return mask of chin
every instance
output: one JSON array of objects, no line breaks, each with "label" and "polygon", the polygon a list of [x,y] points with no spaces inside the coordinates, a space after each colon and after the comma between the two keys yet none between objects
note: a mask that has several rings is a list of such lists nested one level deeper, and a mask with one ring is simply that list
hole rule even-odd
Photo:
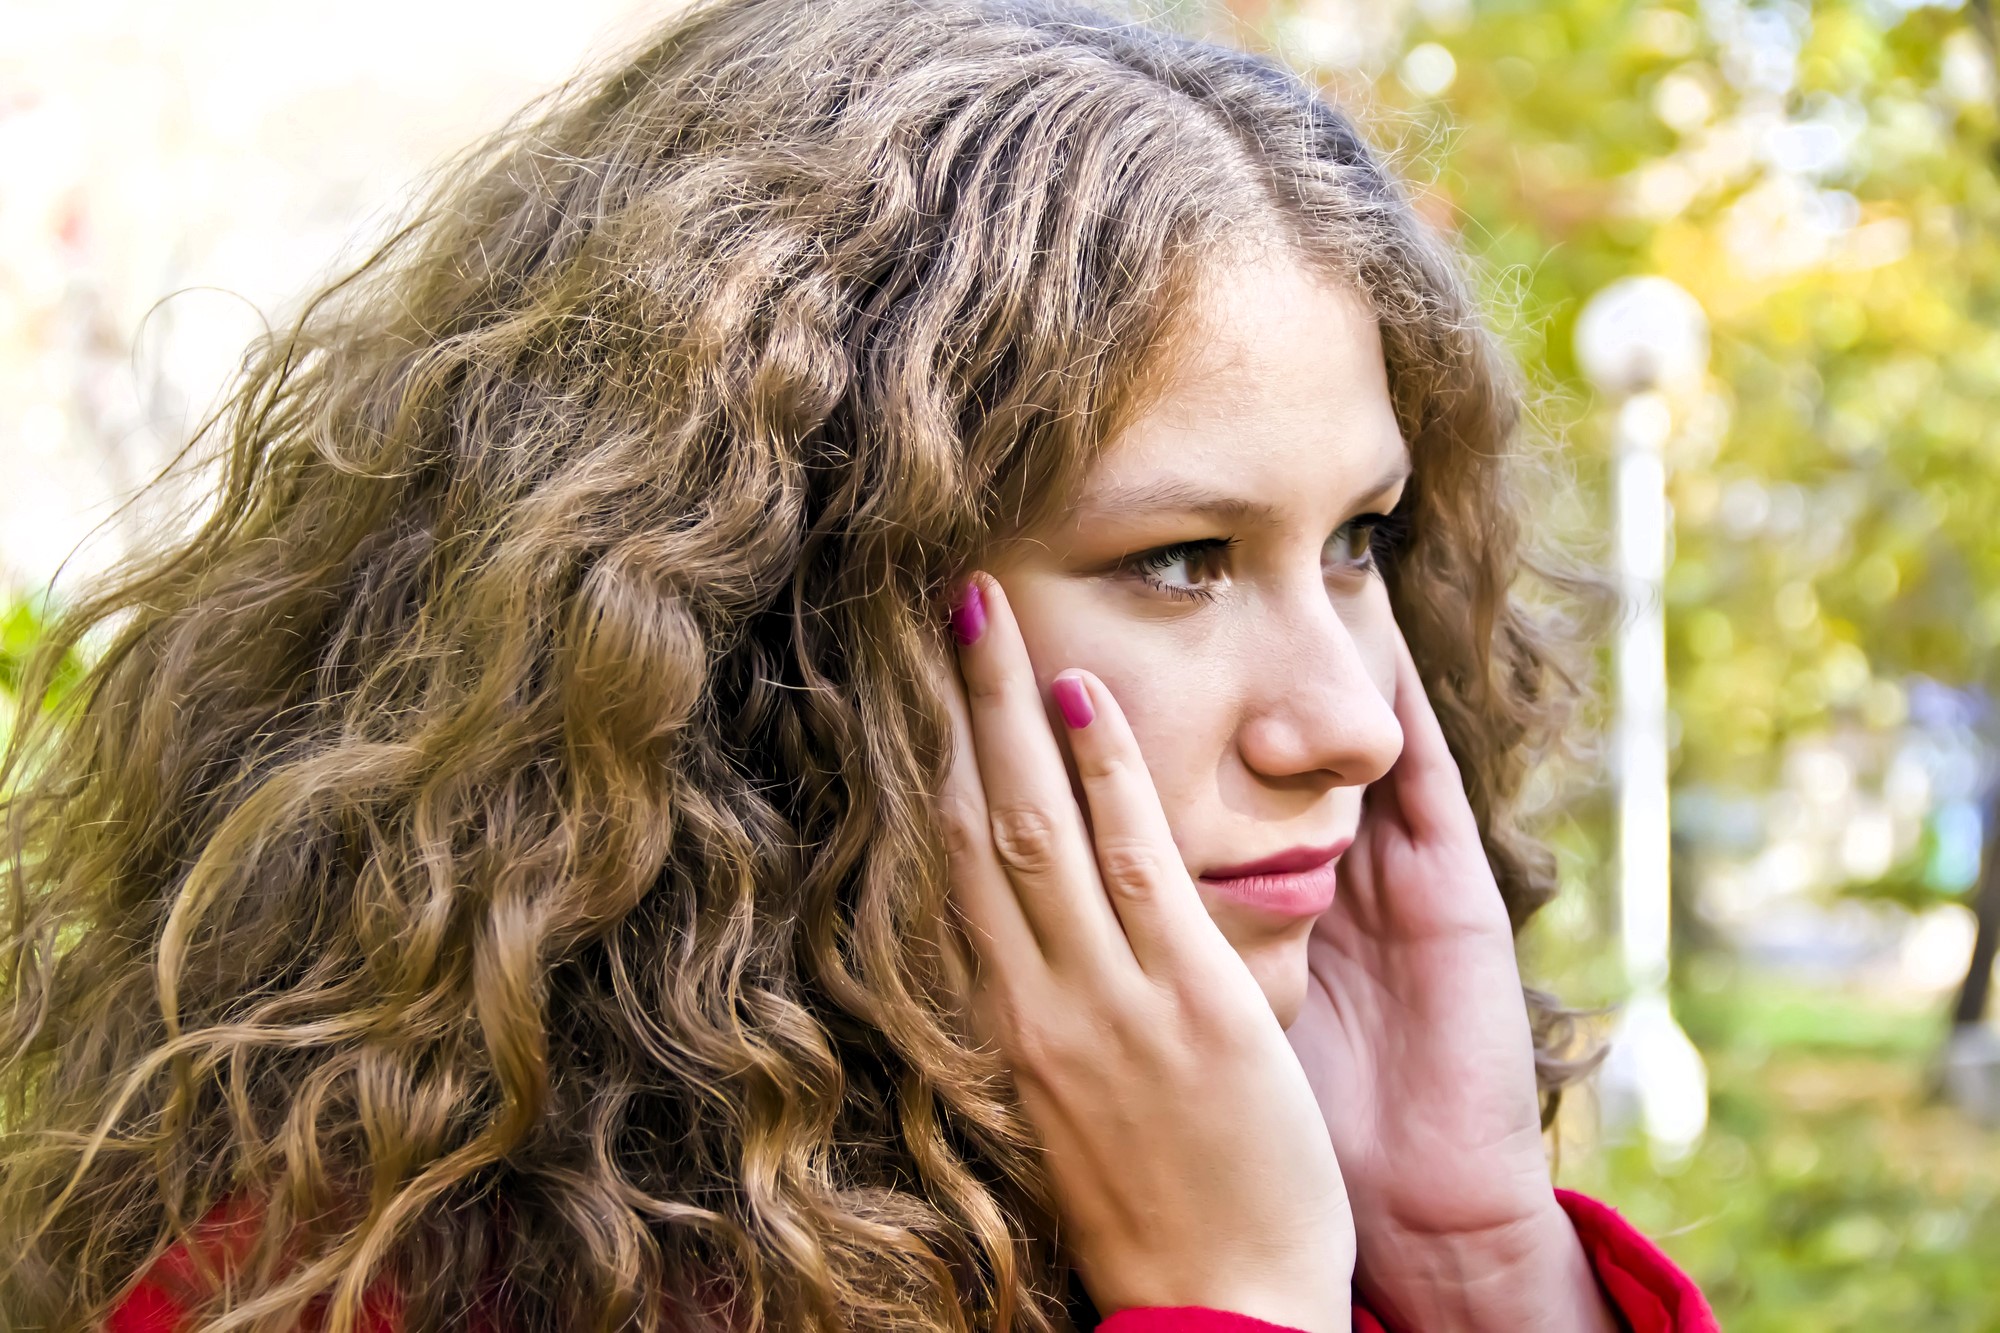
[{"label": "chin", "polygon": [[1289,1028],[1301,1011],[1308,982],[1308,964],[1305,932],[1293,937],[1258,941],[1254,944],[1232,942],[1238,953],[1250,970],[1282,1027]]}]

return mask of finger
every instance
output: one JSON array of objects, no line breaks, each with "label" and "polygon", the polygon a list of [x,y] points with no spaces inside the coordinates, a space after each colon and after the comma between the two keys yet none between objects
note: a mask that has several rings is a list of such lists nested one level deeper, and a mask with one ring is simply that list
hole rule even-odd
[{"label": "finger", "polygon": [[1040,966],[1041,951],[991,842],[985,797],[977,765],[968,707],[962,684],[953,674],[942,690],[951,722],[952,760],[937,802],[948,854],[953,905],[965,922],[975,951],[982,981],[1030,965]]},{"label": "finger", "polygon": [[1045,957],[1053,967],[1109,968],[1134,958],[1097,878],[1096,862],[1029,656],[1004,591],[995,579],[976,573],[969,588],[983,605],[984,625],[970,643],[961,643],[959,658],[993,847]]},{"label": "finger", "polygon": [[1394,712],[1404,736],[1403,749],[1389,777],[1390,792],[1405,820],[1450,820],[1460,810],[1468,820],[1471,816],[1460,768],[1452,754],[1407,643],[1399,632],[1394,636],[1397,661]]},{"label": "finger", "polygon": [[1154,977],[1185,972],[1200,949],[1226,943],[1210,919],[1175,844],[1154,783],[1127,719],[1104,683],[1089,672],[1078,670],[1059,673],[1051,687],[1068,729],[1070,750],[1089,808],[1100,880],[1141,968]]}]

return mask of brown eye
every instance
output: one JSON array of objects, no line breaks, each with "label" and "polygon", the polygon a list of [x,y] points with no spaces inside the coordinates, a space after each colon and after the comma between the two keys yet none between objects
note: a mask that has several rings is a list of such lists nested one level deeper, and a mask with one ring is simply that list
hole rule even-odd
[{"label": "brown eye", "polygon": [[1198,600],[1211,600],[1217,595],[1215,590],[1199,581],[1215,579],[1221,569],[1223,553],[1236,544],[1236,539],[1209,538],[1174,544],[1141,554],[1133,559],[1132,566],[1149,586],[1173,596]]},{"label": "brown eye", "polygon": [[1362,515],[1348,521],[1340,526],[1327,543],[1327,558],[1332,566],[1344,572],[1356,572],[1370,570],[1375,566],[1374,541],[1377,527],[1383,521],[1380,515]]}]

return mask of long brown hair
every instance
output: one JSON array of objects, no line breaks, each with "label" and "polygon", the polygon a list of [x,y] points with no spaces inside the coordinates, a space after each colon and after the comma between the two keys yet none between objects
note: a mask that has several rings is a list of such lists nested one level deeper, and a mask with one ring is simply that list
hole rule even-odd
[{"label": "long brown hair", "polygon": [[[996,534],[1059,503],[1136,400],[1202,268],[1242,233],[1267,235],[1372,299],[1415,472],[1408,539],[1388,571],[1393,600],[1454,746],[1515,922],[1552,892],[1550,860],[1516,825],[1516,794],[1572,693],[1557,652],[1567,629],[1523,600],[1518,391],[1457,270],[1348,120],[1277,64],[1124,20],[1029,0],[719,0],[682,11],[629,58],[566,86],[458,162],[393,238],[249,355],[229,406],[197,439],[222,457],[220,492],[198,533],[136,558],[74,605],[45,646],[44,671],[87,635],[103,644],[64,710],[18,724],[5,764],[0,1327],[83,1330],[190,1224],[241,1190],[267,1205],[250,1257],[204,1327],[290,1329],[316,1299],[345,1327],[372,1277],[393,1274],[411,1330],[459,1325],[482,1282],[521,1329],[703,1327],[721,1290],[739,1327],[892,1330],[1066,1327],[1052,1200],[1002,1070],[959,1033],[942,851],[930,803],[946,769],[948,726],[928,665],[946,658],[938,595]],[[1542,1007],[1546,1085],[1562,1074]]]}]

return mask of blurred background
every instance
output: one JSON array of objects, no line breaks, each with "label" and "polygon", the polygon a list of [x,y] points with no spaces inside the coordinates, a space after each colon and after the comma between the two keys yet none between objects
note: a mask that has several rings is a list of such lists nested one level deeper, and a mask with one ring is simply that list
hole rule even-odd
[{"label": "blurred background", "polygon": [[[1530,978],[1587,1007],[1614,1055],[1599,1079],[1566,1100],[1558,1128],[1559,1180],[1619,1205],[1696,1276],[1731,1330],[2000,1330],[2000,1006],[1987,999],[2000,923],[2000,728],[1991,693],[2000,680],[2000,99],[1990,5],[1891,0],[1565,0],[1185,0],[1170,21],[1272,49],[1326,81],[1415,182],[1423,211],[1474,256],[1495,320],[1526,366],[1552,461],[1575,485],[1547,514],[1552,533],[1622,576],[1632,610],[1605,656],[1600,758],[1542,791],[1565,883],[1524,944]],[[0,691],[11,686],[47,608],[154,524],[184,520],[187,494],[128,503],[212,406],[247,342],[380,234],[429,166],[665,12],[662,0],[272,6],[240,0],[0,0],[0,564]]]}]

